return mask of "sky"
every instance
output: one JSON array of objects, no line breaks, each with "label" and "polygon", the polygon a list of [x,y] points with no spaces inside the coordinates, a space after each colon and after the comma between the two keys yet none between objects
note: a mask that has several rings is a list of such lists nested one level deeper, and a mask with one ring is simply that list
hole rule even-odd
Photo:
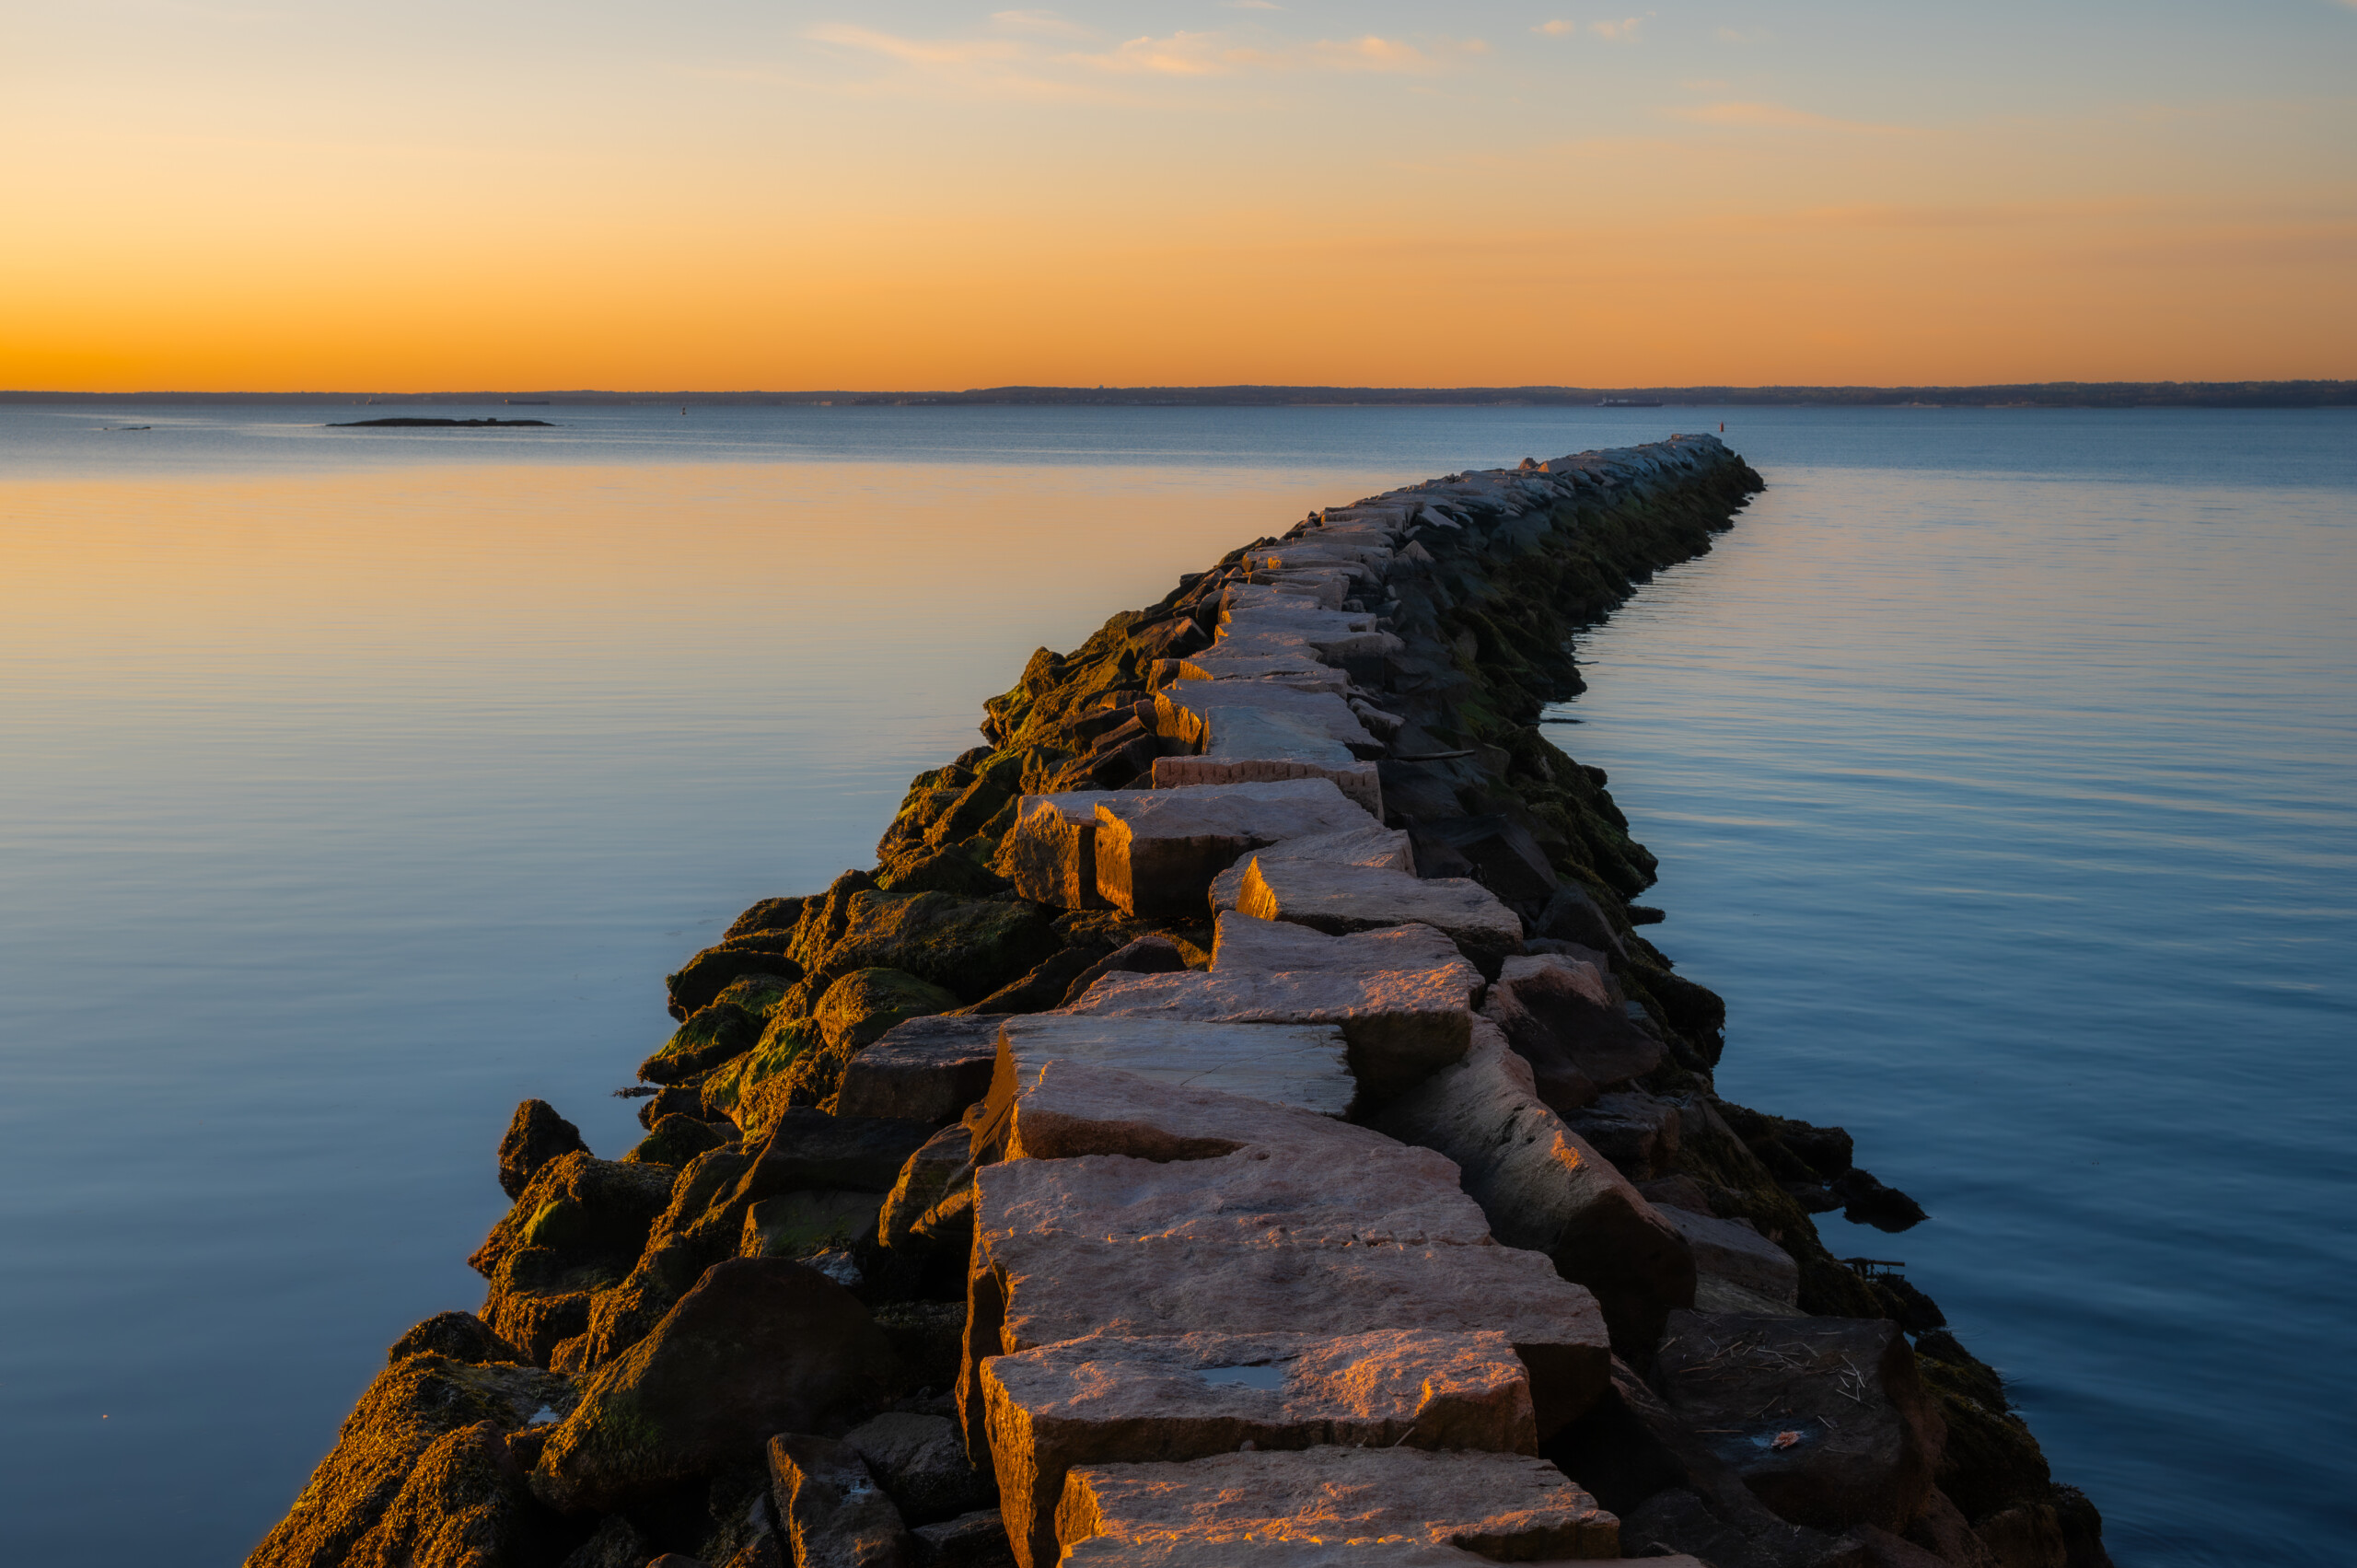
[{"label": "sky", "polygon": [[1202,0],[1036,9],[762,0],[238,4],[232,0],[0,0],[0,388],[64,389],[948,389],[1013,384],[1750,385],[2357,377],[2357,0],[2003,0],[1590,5]]}]

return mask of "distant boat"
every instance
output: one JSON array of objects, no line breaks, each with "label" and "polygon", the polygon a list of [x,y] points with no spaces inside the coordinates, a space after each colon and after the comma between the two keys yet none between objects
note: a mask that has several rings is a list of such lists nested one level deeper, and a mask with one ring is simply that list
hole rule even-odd
[{"label": "distant boat", "polygon": [[1661,401],[1629,399],[1603,398],[1596,406],[1602,408],[1659,408],[1665,406]]}]

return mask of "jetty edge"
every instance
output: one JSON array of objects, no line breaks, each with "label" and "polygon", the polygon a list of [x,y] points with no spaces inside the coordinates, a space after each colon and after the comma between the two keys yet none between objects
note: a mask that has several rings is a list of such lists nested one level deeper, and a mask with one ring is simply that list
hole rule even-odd
[{"label": "jetty edge", "polygon": [[1810,1216],[1833,1210],[1897,1231],[1923,1213],[1855,1165],[1848,1133],[1747,1109],[1715,1095],[1725,1008],[1639,934],[1655,867],[1605,786],[1545,734],[1546,706],[1582,690],[1572,643],[1659,567],[1707,552],[1763,482],[1713,435],[1451,475],[1323,511],[1240,549],[1062,656],[1042,648],[982,719],[985,744],[916,777],[869,868],[807,896],[763,899],[666,981],[677,1031],[638,1068],[644,1141],[605,1161],[544,1101],[520,1105],[497,1156],[511,1209],[470,1260],[490,1283],[480,1313],[442,1312],[406,1333],[251,1568],[1399,1568],[1635,1558],[1729,1568],[2084,1568],[2108,1563],[2095,1506],[2049,1470],[2003,1386],[1894,1264],[1833,1256]]}]

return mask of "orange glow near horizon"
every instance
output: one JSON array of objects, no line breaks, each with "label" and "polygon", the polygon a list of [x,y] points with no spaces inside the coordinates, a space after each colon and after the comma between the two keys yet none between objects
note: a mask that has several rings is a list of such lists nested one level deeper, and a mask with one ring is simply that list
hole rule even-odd
[{"label": "orange glow near horizon", "polygon": [[0,387],[51,389],[924,389],[1016,384],[1638,385],[2340,377],[2357,368],[2357,6],[2318,0],[2172,36],[2052,31],[2028,65],[2003,13],[1867,29],[1806,5],[1766,30],[1478,7],[1435,36],[1405,13],[1381,28],[1249,6],[1177,28],[1133,6],[1121,17],[926,8],[891,28],[802,6],[759,17],[725,7],[664,33],[603,6],[437,33],[440,6],[396,17],[336,13],[317,30],[273,15],[122,0],[111,31],[83,12],[31,22],[0,116],[16,151],[0,178],[17,243],[0,250]]}]

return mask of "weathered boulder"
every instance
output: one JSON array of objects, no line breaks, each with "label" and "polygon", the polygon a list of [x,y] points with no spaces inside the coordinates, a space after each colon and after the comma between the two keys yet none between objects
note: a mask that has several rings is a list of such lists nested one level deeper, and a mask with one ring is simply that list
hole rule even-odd
[{"label": "weathered boulder", "polygon": [[675,1169],[684,1167],[697,1156],[732,1141],[718,1126],[684,1113],[675,1113],[662,1118],[642,1141],[624,1155],[623,1163],[659,1166]]},{"label": "weathered boulder", "polygon": [[865,969],[888,968],[900,970],[956,994],[962,1001],[977,1001],[1031,970],[1060,945],[1040,907],[1029,901],[970,900],[934,891],[904,895],[859,890],[848,897],[842,933],[825,947],[824,973],[836,977]]},{"label": "weathered boulder", "polygon": [[637,1075],[645,1082],[668,1085],[708,1069],[755,1047],[766,1024],[790,991],[793,981],[782,973],[754,972],[732,980],[712,1001],[679,1026],[664,1047],[640,1065]]},{"label": "weathered boulder", "polygon": [[913,1548],[897,1507],[871,1476],[856,1450],[842,1441],[796,1433],[772,1436],[768,1445],[774,1505],[789,1538],[794,1568],[913,1568]]},{"label": "weathered boulder", "polygon": [[[560,1377],[519,1365],[472,1365],[429,1353],[404,1357],[378,1375],[343,1424],[337,1442],[289,1510],[249,1558],[250,1568],[340,1568],[379,1529],[430,1449],[454,1439],[436,1463],[436,1472],[462,1514],[480,1512],[495,1535],[514,1519],[497,1485],[476,1486],[459,1472],[470,1472],[480,1481],[485,1462],[495,1471],[505,1446],[494,1452],[493,1441],[572,1407],[574,1390]],[[413,1538],[427,1511],[427,1494],[421,1493],[393,1524],[389,1539]]]},{"label": "weathered boulder", "polygon": [[723,943],[764,932],[792,932],[798,923],[804,908],[811,900],[805,896],[765,898],[758,900],[740,914],[724,933]]},{"label": "weathered boulder", "polygon": [[781,1259],[735,1259],[714,1266],[644,1340],[589,1377],[577,1408],[550,1434],[531,1478],[533,1493],[551,1506],[568,1513],[612,1511],[653,1496],[670,1486],[757,1455],[764,1436],[781,1430],[810,1430],[882,1395],[891,1374],[889,1348],[866,1310],[850,1293],[813,1269]]},{"label": "weathered boulder", "polygon": [[491,1282],[481,1317],[496,1334],[542,1365],[559,1342],[586,1330],[592,1295],[623,1280],[646,1245],[651,1227],[668,1204],[675,1172],[666,1167],[598,1160],[576,1151],[544,1166],[468,1262]]},{"label": "weathered boulder", "polygon": [[587,1151],[576,1127],[542,1100],[532,1098],[520,1102],[498,1147],[499,1185],[511,1200],[520,1197],[533,1177],[544,1167],[567,1154]]},{"label": "weathered boulder", "polygon": [[1233,1453],[1176,1464],[1105,1464],[1071,1470],[1056,1516],[1058,1539],[1067,1545],[1105,1534],[1138,1542],[1183,1539],[1215,1541],[1256,1539],[1396,1536],[1459,1547],[1493,1559],[1595,1559],[1619,1556],[1619,1520],[1547,1461],[1526,1455],[1323,1446],[1296,1451]]},{"label": "weathered boulder", "polygon": [[1379,821],[1322,778],[1106,794],[1097,797],[1094,850],[1097,893],[1112,907],[1133,914],[1202,918],[1212,879],[1248,852],[1291,839],[1379,826]]},{"label": "weathered boulder", "polygon": [[1657,1210],[1686,1240],[1699,1274],[1722,1280],[1790,1308],[1797,1302],[1798,1265],[1789,1253],[1762,1236],[1747,1220],[1721,1218],[1676,1209]]},{"label": "weathered boulder", "polygon": [[389,1365],[413,1354],[433,1353],[459,1363],[478,1364],[523,1361],[524,1357],[473,1314],[447,1310],[421,1321],[394,1342],[386,1354]]},{"label": "weathered boulder", "polygon": [[1196,1086],[1292,1107],[1320,1116],[1341,1117],[1351,1109],[1357,1092],[1342,1032],[1330,1025],[1226,1024],[1081,1013],[1038,1015],[1004,1020],[983,1124],[1003,1131],[1016,1098],[1050,1063],[1063,1062],[1112,1068],[1170,1086]]},{"label": "weathered boulder", "polygon": [[1101,1463],[1186,1460],[1252,1447],[1270,1451],[1316,1446],[1457,1448],[1535,1454],[1537,1436],[1526,1371],[1503,1334],[1408,1331],[1338,1336],[1193,1334],[1149,1340],[1097,1335],[986,1361],[981,1376],[1004,1513],[1018,1562],[1033,1568],[1055,1562],[1054,1509],[1070,1469]]},{"label": "weathered boulder", "polygon": [[894,1027],[855,1056],[845,1069],[835,1109],[839,1115],[923,1121],[937,1124],[953,1121],[987,1093],[998,1054],[999,1018],[995,1016],[942,1016],[911,1018]]},{"label": "weathered boulder", "polygon": [[1171,975],[1105,976],[1066,1011],[1076,1016],[1131,1016],[1230,1023],[1329,1023],[1341,1027],[1352,1070],[1363,1093],[1378,1099],[1395,1095],[1461,1056],[1470,1037],[1470,1002],[1481,986],[1479,973],[1443,935],[1425,925],[1410,925],[1337,938],[1279,922],[1256,920],[1232,912],[1221,914],[1212,970]]},{"label": "weathered boulder", "polygon": [[956,1423],[944,1416],[894,1411],[877,1415],[845,1434],[843,1442],[860,1455],[869,1471],[911,1524],[935,1523],[984,1508],[994,1500],[995,1481],[969,1463]]},{"label": "weathered boulder", "polygon": [[801,1259],[825,1249],[842,1249],[875,1237],[883,1199],[874,1192],[806,1189],[755,1202],[747,1213],[738,1250],[740,1256]]},{"label": "weathered boulder", "polygon": [[1239,915],[1294,923],[1337,936],[1420,922],[1443,933],[1486,975],[1495,976],[1509,955],[1518,953],[1525,936],[1521,918],[1477,881],[1456,878],[1420,878],[1407,871],[1256,854],[1246,870],[1235,908]]},{"label": "weathered boulder", "polygon": [[812,1014],[829,1048],[851,1058],[908,1019],[948,1012],[959,1005],[959,999],[950,992],[899,970],[872,967],[852,972],[834,981],[821,996]]},{"label": "weathered boulder", "polygon": [[1693,1304],[1695,1263],[1678,1230],[1537,1098],[1528,1065],[1510,1050],[1496,1026],[1485,1018],[1476,1024],[1467,1057],[1387,1107],[1370,1122],[1378,1132],[1438,1151],[1461,1167],[1464,1190],[1477,1201],[1501,1242],[1544,1253],[1563,1275],[1595,1292],[1618,1344],[1641,1354],[1658,1338],[1669,1311]]},{"label": "weathered boulder", "polygon": [[776,977],[788,986],[802,978],[804,967],[780,949],[784,940],[778,933],[742,938],[697,953],[677,972],[666,977],[669,1010],[674,1019],[683,1023],[720,996],[732,982],[744,976],[759,974]]},{"label": "weathered boulder", "polygon": [[1656,1070],[1667,1053],[1660,1039],[1639,1028],[1611,1001],[1603,978],[1594,966],[1550,954],[1508,958],[1484,1001],[1483,1015],[1501,1028],[1514,1050],[1531,1064],[1536,1091],[1550,1108],[1563,1115],[1594,1102],[1605,1090]]},{"label": "weathered boulder", "polygon": [[[825,1050],[824,1036],[816,1020],[782,1005],[772,1016],[753,1049],[725,1063],[701,1080],[700,1109],[705,1120],[730,1120],[749,1135],[761,1135],[782,1111],[795,1102],[793,1090],[804,1063]],[[814,1103],[807,1093],[799,1103]]]},{"label": "weathered boulder", "polygon": [[911,1119],[833,1116],[813,1109],[794,1107],[781,1116],[739,1181],[735,1196],[746,1203],[789,1191],[831,1190],[881,1193],[891,1191],[909,1157],[933,1137],[936,1130],[931,1123]]},{"label": "weathered boulder", "polygon": [[1004,1158],[1071,1158],[1095,1155],[1116,1155],[1157,1161],[1216,1158],[1258,1144],[1301,1151],[1323,1147],[1348,1153],[1392,1147],[1394,1140],[1297,1105],[1237,1094],[1070,1058],[1050,1058],[1018,1082],[1004,1123],[1001,1149]]},{"label": "weathered boulder", "polygon": [[1886,1320],[1673,1313],[1655,1364],[1655,1383],[1672,1410],[1773,1512],[1794,1523],[1836,1531],[1860,1523],[1901,1529],[1927,1499],[1945,1435],[1915,1368],[1914,1357],[1897,1324]]},{"label": "weathered boulder", "polygon": [[378,1522],[339,1562],[345,1568],[550,1568],[572,1539],[572,1530],[530,1495],[523,1469],[510,1453],[507,1434],[496,1422],[483,1421],[444,1435],[419,1456]]}]

